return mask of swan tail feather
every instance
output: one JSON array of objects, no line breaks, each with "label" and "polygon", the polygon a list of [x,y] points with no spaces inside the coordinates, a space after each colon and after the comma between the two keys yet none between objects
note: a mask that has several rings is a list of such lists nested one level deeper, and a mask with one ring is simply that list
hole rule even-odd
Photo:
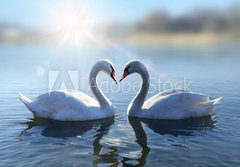
[{"label": "swan tail feather", "polygon": [[198,112],[202,115],[200,116],[203,116],[207,115],[213,112],[215,110],[213,110],[216,105],[220,104],[221,101],[223,97],[220,97],[212,100],[199,103],[198,102],[199,110],[202,112]]},{"label": "swan tail feather", "polygon": [[24,104],[33,114],[35,117],[50,118],[51,114],[50,110],[44,106],[40,104],[36,103],[38,102],[32,101],[27,97],[23,95],[20,93],[19,92],[18,97]]},{"label": "swan tail feather", "polygon": [[215,99],[208,101],[210,100],[198,103],[198,105],[203,106],[210,105],[215,106],[221,103],[223,97],[220,97]]},{"label": "swan tail feather", "polygon": [[34,110],[31,99],[30,99],[22,94],[20,93],[19,92],[18,97],[30,111],[33,112]]},{"label": "swan tail feather", "polygon": [[213,102],[214,107],[215,106],[221,103],[221,102],[223,98],[224,97],[221,97],[217,98],[213,100],[210,101]]}]

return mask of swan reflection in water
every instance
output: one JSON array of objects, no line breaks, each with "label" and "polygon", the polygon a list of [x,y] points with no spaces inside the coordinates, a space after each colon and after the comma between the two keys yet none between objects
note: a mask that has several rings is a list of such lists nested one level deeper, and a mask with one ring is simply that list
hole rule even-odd
[{"label": "swan reflection in water", "polygon": [[[40,140],[36,134],[40,132],[41,136],[54,138],[67,140],[69,138],[74,139],[79,137],[77,136],[87,136],[87,141],[81,141],[81,145],[85,144],[89,144],[88,131],[94,131],[93,141],[91,141],[93,148],[92,154],[94,157],[91,162],[93,166],[97,166],[103,164],[113,166],[118,166],[120,162],[125,166],[132,165],[128,163],[133,159],[126,157],[119,157],[118,148],[113,146],[108,146],[107,149],[109,150],[106,154],[102,150],[107,147],[102,145],[100,142],[102,140],[103,136],[107,134],[110,128],[114,123],[114,118],[105,119],[96,121],[72,122],[65,122],[49,120],[41,119],[35,119],[26,123],[29,127],[21,133],[22,138],[27,138],[30,136],[32,136],[39,141]],[[203,131],[210,131],[215,127],[216,123],[216,119],[210,116],[206,116],[208,117],[185,119],[187,120],[157,120],[149,119],[135,118],[129,117],[128,120],[135,134],[136,140],[135,142],[141,147],[141,155],[138,159],[134,159],[139,164],[136,166],[143,166],[146,164],[148,155],[150,153],[151,149],[148,143],[148,136],[144,129],[146,127],[152,130],[157,135],[170,135],[174,137],[183,136],[193,136],[197,135]],[[51,142],[51,140],[47,138],[47,142]],[[37,132],[33,130],[36,127]],[[54,143],[56,142],[54,139]]]},{"label": "swan reflection in water", "polygon": [[[168,120],[146,119],[133,117],[129,117],[128,120],[135,134],[136,140],[135,142],[141,147],[141,154],[140,158],[137,159],[138,163],[138,166],[143,166],[145,165],[147,161],[146,162],[147,157],[150,152],[151,148],[148,145],[148,137],[143,127],[145,126],[153,131],[154,133],[162,135],[170,135],[174,137],[183,136],[194,136],[198,134],[198,132],[209,131],[213,129],[217,123],[216,118],[209,116],[205,116],[207,117],[192,118],[181,120]],[[125,157],[122,161],[122,163],[128,165],[126,162],[131,159]]]},{"label": "swan reflection in water", "polygon": [[[41,136],[46,137],[57,138],[66,140],[69,138],[78,138],[81,136],[88,135],[90,134],[85,134],[88,132],[92,130],[94,131],[93,142],[92,140],[93,150],[92,155],[97,156],[93,158],[92,163],[93,166],[97,166],[98,164],[105,163],[116,165],[119,163],[116,155],[117,149],[112,147],[107,148],[110,150],[106,155],[102,155],[101,150],[106,146],[102,146],[100,142],[104,135],[106,135],[109,131],[110,127],[114,124],[114,118],[110,118],[94,121],[77,121],[75,122],[57,121],[46,119],[37,119],[35,118],[30,121],[25,123],[29,126],[21,133],[20,138],[21,136],[21,138],[30,136],[28,135],[35,136],[35,134],[30,135],[32,134],[31,130],[35,127],[38,131],[36,132],[39,133],[39,127],[41,130],[40,129]],[[85,145],[89,144],[89,141],[83,141]],[[48,141],[50,141],[49,138]]]}]

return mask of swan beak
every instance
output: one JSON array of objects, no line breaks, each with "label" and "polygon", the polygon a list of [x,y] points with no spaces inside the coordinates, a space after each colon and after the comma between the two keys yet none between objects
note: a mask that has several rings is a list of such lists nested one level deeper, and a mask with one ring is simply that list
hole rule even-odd
[{"label": "swan beak", "polygon": [[129,74],[128,71],[124,71],[124,73],[119,81],[121,81]]},{"label": "swan beak", "polygon": [[115,73],[113,72],[111,74],[111,78],[116,82],[114,83],[118,84],[117,80],[115,76]]}]

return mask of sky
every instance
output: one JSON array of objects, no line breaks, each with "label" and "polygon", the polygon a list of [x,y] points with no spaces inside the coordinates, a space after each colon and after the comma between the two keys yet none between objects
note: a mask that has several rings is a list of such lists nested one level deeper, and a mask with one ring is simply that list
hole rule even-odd
[{"label": "sky", "polygon": [[238,3],[239,5],[240,0],[186,0],[182,1],[178,0],[173,0],[169,1],[163,0],[77,0],[33,0],[35,1],[29,0],[0,0],[0,23],[12,23],[21,25],[26,26],[39,27],[43,27],[51,22],[52,17],[53,13],[61,9],[61,11],[68,6],[73,6],[79,9],[83,9],[87,11],[94,19],[100,22],[112,21],[113,20],[130,22],[138,20],[155,10],[160,9],[164,10],[168,12],[172,15],[176,15],[193,10],[196,8],[207,8],[222,9],[226,8],[230,5]]}]

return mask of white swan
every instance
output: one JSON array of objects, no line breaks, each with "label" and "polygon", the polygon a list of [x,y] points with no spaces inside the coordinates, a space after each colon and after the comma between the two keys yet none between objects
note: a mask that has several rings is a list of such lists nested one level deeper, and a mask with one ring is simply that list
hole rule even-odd
[{"label": "white swan", "polygon": [[31,101],[30,99],[26,97],[19,93],[19,98],[33,114],[35,117],[48,118],[56,120],[67,121],[74,121],[93,120],[106,118],[114,116],[113,108],[110,102],[106,96],[102,92],[98,87],[96,80],[96,78],[99,72],[102,71],[110,75],[113,80],[117,83],[115,76],[115,72],[114,67],[110,61],[106,60],[101,60],[94,65],[90,73],[89,82],[93,93],[97,100],[97,101],[93,98],[81,92],[74,90],[61,90],[49,92],[43,94],[37,97],[35,101]]},{"label": "white swan", "polygon": [[138,117],[142,118],[161,119],[183,119],[193,117],[199,117],[209,115],[213,110],[214,106],[218,104],[221,101],[222,97],[212,100],[210,100],[208,96],[200,93],[196,93],[178,89],[174,89],[165,91],[158,94],[152,97],[145,102],[144,103],[149,87],[149,75],[147,70],[145,66],[139,61],[135,60],[130,62],[125,66],[124,73],[120,81],[124,79],[128,75],[133,73],[137,73],[141,75],[142,81],[142,85],[140,90],[131,102],[128,107],[128,116]]}]

